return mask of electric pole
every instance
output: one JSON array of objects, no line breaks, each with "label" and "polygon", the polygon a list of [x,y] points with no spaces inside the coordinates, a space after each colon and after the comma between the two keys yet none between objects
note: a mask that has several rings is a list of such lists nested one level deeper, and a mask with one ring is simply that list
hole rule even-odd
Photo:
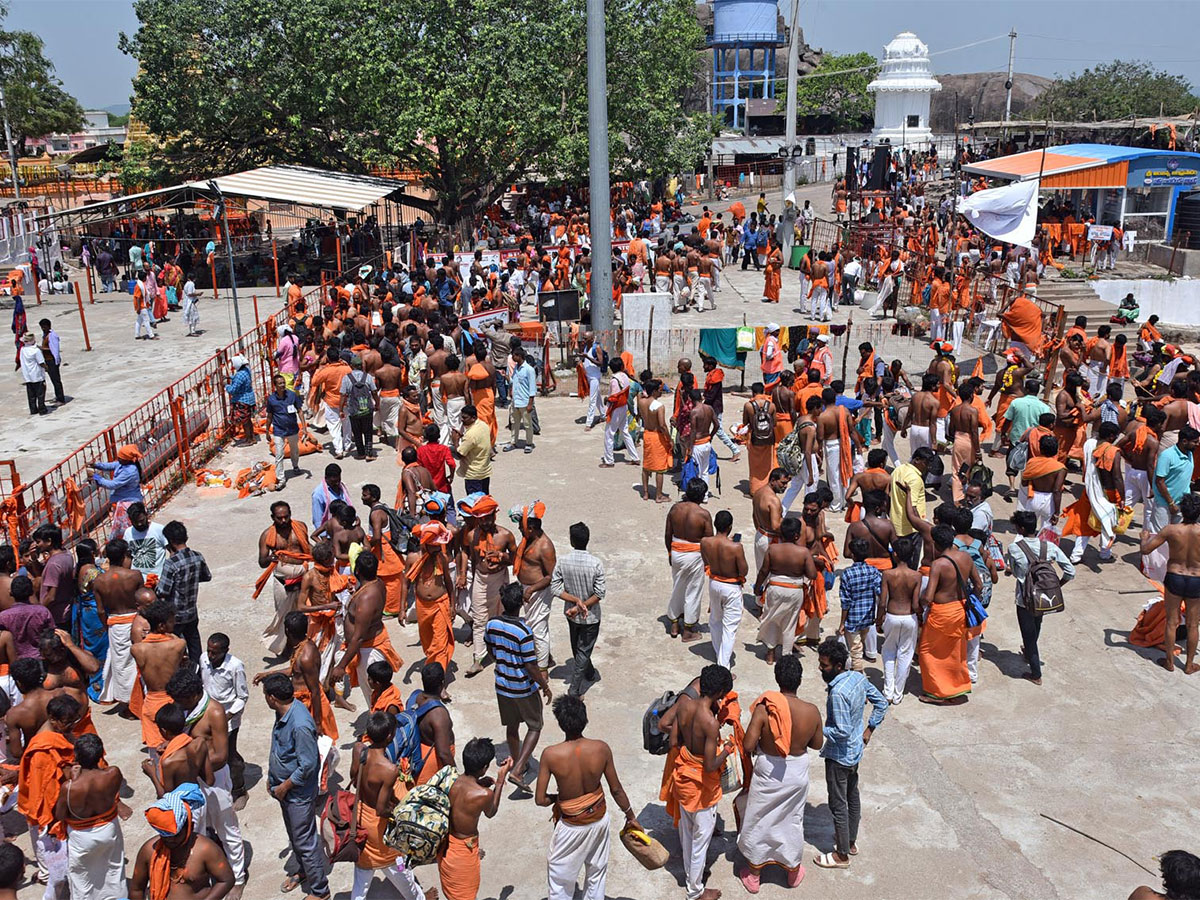
[{"label": "electric pole", "polygon": [[[797,131],[797,95],[800,30],[798,24],[800,1],[792,0],[788,56],[785,145],[787,153],[785,157],[780,210],[784,209],[786,199],[795,189],[796,184],[795,161],[795,154]],[[785,265],[789,264],[789,260],[785,260]]]},{"label": "electric pole", "polygon": [[1015,29],[1009,32],[1010,46],[1008,62],[1007,79],[1005,84],[1006,94],[1006,102],[1004,120],[1006,127],[1010,120],[1011,114],[1011,106],[1015,50],[1015,42],[1017,35]]},{"label": "electric pole", "polygon": [[587,53],[590,221],[592,259],[590,304],[592,327],[596,337],[611,355],[615,350],[615,336],[613,332],[612,263],[607,95],[605,14],[604,0],[587,0]]}]

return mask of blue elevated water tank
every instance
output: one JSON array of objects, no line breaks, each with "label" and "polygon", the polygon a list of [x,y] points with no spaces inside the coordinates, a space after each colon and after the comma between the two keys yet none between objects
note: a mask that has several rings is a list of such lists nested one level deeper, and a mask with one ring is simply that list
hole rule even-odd
[{"label": "blue elevated water tank", "polygon": [[714,0],[714,21],[712,42],[716,44],[729,43],[775,43],[779,32],[777,23],[778,9],[774,0]]}]

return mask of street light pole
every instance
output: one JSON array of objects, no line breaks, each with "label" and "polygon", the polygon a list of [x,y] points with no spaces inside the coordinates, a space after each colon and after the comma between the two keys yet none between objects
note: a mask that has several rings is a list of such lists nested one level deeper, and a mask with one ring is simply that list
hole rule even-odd
[{"label": "street light pole", "polygon": [[604,0],[586,0],[587,28],[587,51],[589,174],[590,201],[589,208],[592,253],[590,306],[592,326],[597,338],[610,354],[615,351],[612,287],[612,265],[607,93],[605,15]]},{"label": "street light pole", "polygon": [[1006,92],[1006,100],[1004,120],[1006,127],[1011,117],[1011,106],[1014,66],[1015,42],[1017,34],[1014,28],[1009,34],[1010,42],[1010,48],[1008,62],[1007,79],[1005,84]]},{"label": "street light pole", "polygon": [[234,261],[227,214],[227,205],[218,184],[213,180],[209,180],[208,187],[217,195],[218,208],[229,269],[229,274],[237,336],[240,340],[242,332],[234,266]]},{"label": "street light pole", "polygon": [[[780,210],[784,208],[788,196],[794,192],[796,184],[795,155],[797,132],[797,97],[800,31],[798,23],[800,4],[799,0],[792,0],[788,56],[785,145],[787,152],[784,162],[784,167]],[[785,260],[785,266],[790,261]]]}]

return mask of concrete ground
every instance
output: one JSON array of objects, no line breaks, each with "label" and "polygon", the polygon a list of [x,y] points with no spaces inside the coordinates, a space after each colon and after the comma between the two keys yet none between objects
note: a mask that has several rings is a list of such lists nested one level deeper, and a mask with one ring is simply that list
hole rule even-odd
[{"label": "concrete ground", "polygon": [[[1197,830],[1194,808],[1200,679],[1166,672],[1152,662],[1158,654],[1130,647],[1124,640],[1149,592],[1134,568],[1133,535],[1120,539],[1116,561],[1101,566],[1092,552],[1067,592],[1067,611],[1046,621],[1044,686],[1025,682],[1009,581],[997,585],[975,692],[965,705],[944,709],[920,704],[913,695],[889,713],[863,760],[861,852],[848,871],[827,872],[810,865],[813,853],[831,848],[832,827],[820,761],[814,759],[806,815],[808,874],[801,893],[833,899],[873,896],[918,900],[944,894],[967,898],[1109,900],[1155,879],[1122,857],[1041,817],[1042,812],[1095,835],[1156,871],[1155,854],[1191,843]],[[615,830],[607,896],[643,900],[683,896],[677,837],[657,797],[663,760],[641,751],[641,716],[648,703],[667,689],[678,689],[714,657],[707,641],[686,646],[666,636],[663,618],[671,582],[661,538],[665,507],[642,501],[636,468],[597,469],[602,436],[576,423],[584,408],[577,400],[557,397],[539,401],[543,431],[534,454],[500,454],[492,487],[502,509],[537,498],[547,502],[546,530],[563,551],[569,524],[585,520],[592,529],[592,549],[607,565],[609,586],[595,660],[604,678],[587,692],[591,734],[613,744],[619,773],[641,820],[675,855],[663,871],[646,873],[616,845]],[[206,555],[215,579],[201,590],[201,632],[225,631],[251,675],[268,665],[258,634],[271,617],[271,599],[251,600],[256,539],[269,520],[270,495],[239,500],[227,490],[188,487],[154,517],[187,523],[193,547]],[[550,832],[547,814],[526,796],[507,790],[497,818],[482,824],[483,898],[544,898],[544,851]],[[240,819],[253,856],[247,898],[277,897],[286,840],[276,803],[268,797],[260,772],[267,759],[271,717],[259,691],[253,689],[241,734],[241,749],[250,766],[251,799]],[[152,798],[133,723],[96,711],[110,762],[121,767],[133,791],[126,797],[136,814],[125,826],[128,857],[151,835],[141,812]],[[504,747],[489,671],[477,679],[454,682],[452,714],[459,749],[472,736],[488,736]],[[773,683],[748,612],[739,631],[734,670],[744,707]],[[733,898],[743,893],[730,864],[738,859],[729,798],[719,806],[725,831],[711,846],[711,885]],[[708,508],[732,510],[737,532],[752,534],[744,463],[722,462],[724,489]],[[387,453],[376,462],[344,461],[353,496],[370,480],[391,496],[400,473]],[[422,659],[414,627],[386,626],[405,663],[398,680],[407,695]],[[308,474],[292,479],[282,496],[306,519],[311,490],[329,456],[305,457]],[[554,693],[564,691],[570,652],[563,618],[556,612],[552,624]],[[800,694],[824,710],[824,691],[810,650]],[[217,464],[234,470],[266,456],[263,444],[219,456]],[[335,895],[347,898],[352,870],[340,864],[331,877]],[[761,890],[764,897],[788,897],[781,872],[772,872]],[[354,715],[338,711],[342,747],[348,749]],[[1004,533],[1012,505],[994,497],[998,529]],[[549,715],[542,745],[562,738]],[[10,836],[24,827],[11,813],[3,822]],[[435,868],[417,873],[426,887],[437,884]],[[470,654],[461,643],[456,654],[460,674]],[[845,524],[829,517],[840,546]],[[379,880],[371,897],[395,894]],[[29,886],[20,897],[38,898],[42,888]],[[867,674],[880,684],[878,663]],[[908,689],[920,689],[915,672]]]}]

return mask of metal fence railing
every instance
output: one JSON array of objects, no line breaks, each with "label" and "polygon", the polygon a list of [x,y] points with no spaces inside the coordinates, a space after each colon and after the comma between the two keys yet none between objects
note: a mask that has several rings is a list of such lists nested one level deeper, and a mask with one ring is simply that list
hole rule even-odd
[{"label": "metal fence railing", "polygon": [[[13,548],[44,522],[62,526],[65,540],[69,545],[88,535],[104,536],[111,513],[108,491],[91,480],[88,466],[97,460],[114,460],[118,447],[133,443],[141,450],[142,490],[147,504],[155,508],[165,502],[193,477],[193,473],[220,452],[232,438],[229,397],[225,387],[233,355],[242,354],[250,361],[257,396],[262,399],[270,389],[276,336],[275,323],[287,317],[287,308],[277,308],[272,314],[115,423],[98,432],[39,477],[23,482],[12,462],[0,460],[0,525]],[[308,288],[304,296],[308,313],[318,311],[324,289],[317,285]]]}]

